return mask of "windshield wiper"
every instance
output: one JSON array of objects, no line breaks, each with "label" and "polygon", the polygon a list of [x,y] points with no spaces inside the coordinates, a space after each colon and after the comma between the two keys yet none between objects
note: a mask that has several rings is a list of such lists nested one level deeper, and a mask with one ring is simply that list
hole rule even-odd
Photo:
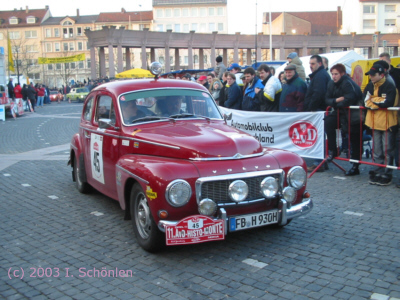
[{"label": "windshield wiper", "polygon": [[206,120],[210,120],[210,118],[203,116],[201,116],[193,114],[185,113],[181,113],[183,114],[179,114],[171,115],[170,118],[188,118],[192,117],[199,118],[205,118]]},{"label": "windshield wiper", "polygon": [[147,116],[145,117],[139,118],[132,121],[131,124],[142,121],[147,121],[158,120],[167,119],[165,120],[169,120],[172,118],[160,116]]}]

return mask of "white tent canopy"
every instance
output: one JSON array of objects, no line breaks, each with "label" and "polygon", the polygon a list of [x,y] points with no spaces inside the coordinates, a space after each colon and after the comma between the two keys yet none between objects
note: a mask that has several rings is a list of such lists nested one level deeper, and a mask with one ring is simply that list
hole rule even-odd
[{"label": "white tent canopy", "polygon": [[[329,60],[329,69],[334,65],[338,63],[343,64],[346,68],[346,72],[351,75],[351,65],[354,61],[361,60],[365,59],[365,57],[358,54],[355,51],[351,50],[349,51],[337,52],[331,53],[319,54],[320,56],[325,57]],[[309,61],[311,56],[299,57],[302,62],[305,72],[307,78],[311,72],[309,65]],[[280,72],[283,71],[287,64],[286,62],[285,64],[276,69],[275,77],[278,77]]]}]

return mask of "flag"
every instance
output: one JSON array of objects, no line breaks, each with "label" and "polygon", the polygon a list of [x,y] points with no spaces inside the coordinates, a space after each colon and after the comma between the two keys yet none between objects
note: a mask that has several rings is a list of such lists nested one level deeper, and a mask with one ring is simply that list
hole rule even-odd
[{"label": "flag", "polygon": [[9,71],[15,72],[13,56],[12,55],[11,43],[10,39],[9,34],[7,34],[8,44],[8,67]]}]

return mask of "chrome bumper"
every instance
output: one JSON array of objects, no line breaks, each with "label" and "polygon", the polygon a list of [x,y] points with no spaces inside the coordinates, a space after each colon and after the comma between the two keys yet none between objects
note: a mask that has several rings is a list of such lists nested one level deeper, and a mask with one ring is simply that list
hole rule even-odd
[{"label": "chrome bumper", "polygon": [[[283,226],[287,224],[288,220],[294,219],[307,214],[311,211],[313,207],[313,203],[311,198],[303,200],[303,202],[295,205],[292,205],[289,209],[286,200],[281,199],[279,203],[278,209],[279,213],[279,218],[278,225]],[[228,225],[229,219],[224,208],[219,208],[219,216],[214,220],[221,220],[221,219],[225,221],[225,234],[227,234],[229,226]],[[159,231],[165,232],[165,225],[175,225],[180,221],[172,221],[160,220],[158,224]]]}]

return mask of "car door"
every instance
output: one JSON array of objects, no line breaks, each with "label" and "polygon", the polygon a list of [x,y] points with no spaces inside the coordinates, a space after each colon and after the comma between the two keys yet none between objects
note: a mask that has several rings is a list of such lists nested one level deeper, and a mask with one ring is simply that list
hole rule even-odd
[{"label": "car door", "polygon": [[[118,127],[114,126],[116,121],[115,117],[113,100],[112,95],[104,94],[105,93],[96,95],[95,104],[95,109],[90,131],[90,138],[87,144],[87,155],[90,165],[86,172],[90,174],[90,179],[89,183],[98,190],[104,194],[112,198],[117,199],[115,166],[119,157],[119,142],[120,130]],[[106,129],[99,127],[99,119],[106,119],[111,120],[111,126]],[[106,112],[102,109],[105,108]]]}]

